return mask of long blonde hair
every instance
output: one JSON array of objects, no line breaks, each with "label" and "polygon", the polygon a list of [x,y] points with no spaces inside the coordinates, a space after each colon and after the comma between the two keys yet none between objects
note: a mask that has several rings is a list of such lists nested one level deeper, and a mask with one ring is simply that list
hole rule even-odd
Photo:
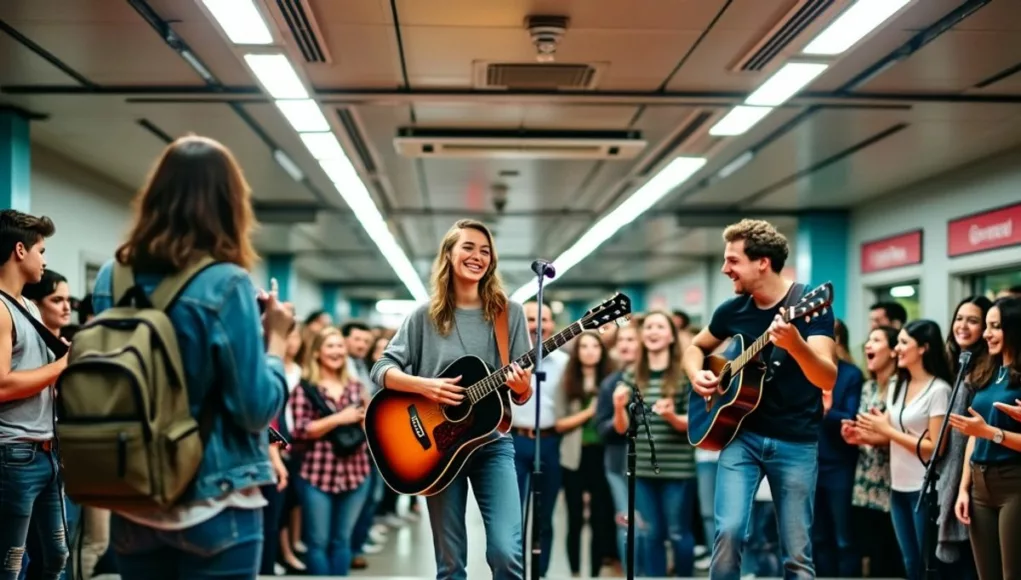
[{"label": "long blonde hair", "polygon": [[[343,336],[339,329],[329,326],[323,328],[313,339],[309,350],[306,354],[305,360],[302,366],[302,378],[314,385],[318,385],[322,377],[321,366],[319,360],[319,355],[322,348],[327,339],[333,336],[338,336],[343,342]],[[341,368],[337,378],[340,383],[346,385],[350,380],[348,368],[346,362]]]},{"label": "long blonde hair", "polygon": [[502,281],[497,273],[498,257],[490,230],[481,222],[469,219],[463,219],[456,222],[448,231],[444,237],[433,265],[431,282],[432,292],[428,315],[441,336],[449,335],[454,319],[456,303],[451,255],[462,229],[469,228],[484,233],[490,245],[490,261],[488,269],[479,282],[478,288],[484,319],[492,322],[501,311],[507,307],[508,300],[504,292]]}]

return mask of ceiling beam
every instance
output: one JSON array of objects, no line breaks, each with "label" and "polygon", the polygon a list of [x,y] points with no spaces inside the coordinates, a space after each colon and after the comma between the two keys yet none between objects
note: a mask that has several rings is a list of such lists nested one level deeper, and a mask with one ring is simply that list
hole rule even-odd
[{"label": "ceiling beam", "polygon": [[[428,103],[503,103],[523,105],[684,106],[727,107],[743,103],[750,93],[727,91],[679,91],[657,92],[635,91],[488,91],[469,89],[407,89],[347,88],[312,90],[313,98],[325,104],[363,104],[401,106]],[[272,102],[258,86],[157,86],[118,85],[96,86],[64,85],[7,85],[0,88],[1,93],[28,95],[105,95],[125,97],[131,102],[160,103],[268,103]],[[790,99],[784,106],[794,108],[812,105],[872,108],[901,108],[918,103],[1021,104],[1021,94],[883,93],[867,92],[806,91]]]}]

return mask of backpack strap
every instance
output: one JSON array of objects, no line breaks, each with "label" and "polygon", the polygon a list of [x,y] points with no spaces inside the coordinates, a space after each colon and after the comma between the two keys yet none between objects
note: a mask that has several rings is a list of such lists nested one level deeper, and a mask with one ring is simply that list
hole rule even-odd
[{"label": "backpack strap", "polygon": [[194,277],[206,268],[216,263],[212,257],[204,255],[182,270],[168,276],[157,285],[151,295],[146,295],[137,284],[133,269],[116,261],[113,266],[112,281],[112,296],[116,305],[125,305],[133,301],[140,306],[151,307],[166,311],[171,306],[181,292]]},{"label": "backpack strap", "polygon": [[496,317],[494,321],[494,329],[496,336],[497,343],[502,365],[506,366],[510,363],[509,352],[509,341],[508,318],[509,308],[505,307]]}]

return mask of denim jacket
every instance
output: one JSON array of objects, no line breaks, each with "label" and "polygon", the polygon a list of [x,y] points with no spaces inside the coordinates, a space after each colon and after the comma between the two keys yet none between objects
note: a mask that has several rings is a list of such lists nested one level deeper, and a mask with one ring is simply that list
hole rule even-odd
[{"label": "denim jacket", "polygon": [[[221,497],[230,492],[275,482],[275,475],[268,457],[267,427],[282,409],[286,396],[286,381],[282,359],[265,353],[262,323],[256,297],[257,291],[248,273],[237,265],[222,263],[205,268],[186,286],[168,312],[175,329],[187,383],[192,416],[199,417],[201,404],[212,387],[221,391],[210,401],[217,406],[210,435],[196,478],[180,500],[181,504]],[[94,308],[97,315],[113,306],[111,259],[98,273],[93,296]],[[155,274],[143,274],[135,279],[149,295],[163,277]]]}]

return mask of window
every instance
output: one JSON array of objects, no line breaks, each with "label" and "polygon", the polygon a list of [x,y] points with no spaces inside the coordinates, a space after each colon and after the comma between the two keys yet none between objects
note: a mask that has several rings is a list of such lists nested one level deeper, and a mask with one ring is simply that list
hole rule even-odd
[{"label": "window", "polygon": [[1010,269],[977,274],[973,276],[971,286],[973,294],[981,294],[991,299],[995,299],[998,293],[1017,286],[1021,286],[1021,265]]},{"label": "window", "polygon": [[886,301],[893,301],[902,305],[905,309],[907,313],[908,321],[919,319],[921,316],[919,298],[919,291],[920,287],[918,281],[905,282],[905,283],[882,287],[874,288],[875,298],[875,302]]}]

